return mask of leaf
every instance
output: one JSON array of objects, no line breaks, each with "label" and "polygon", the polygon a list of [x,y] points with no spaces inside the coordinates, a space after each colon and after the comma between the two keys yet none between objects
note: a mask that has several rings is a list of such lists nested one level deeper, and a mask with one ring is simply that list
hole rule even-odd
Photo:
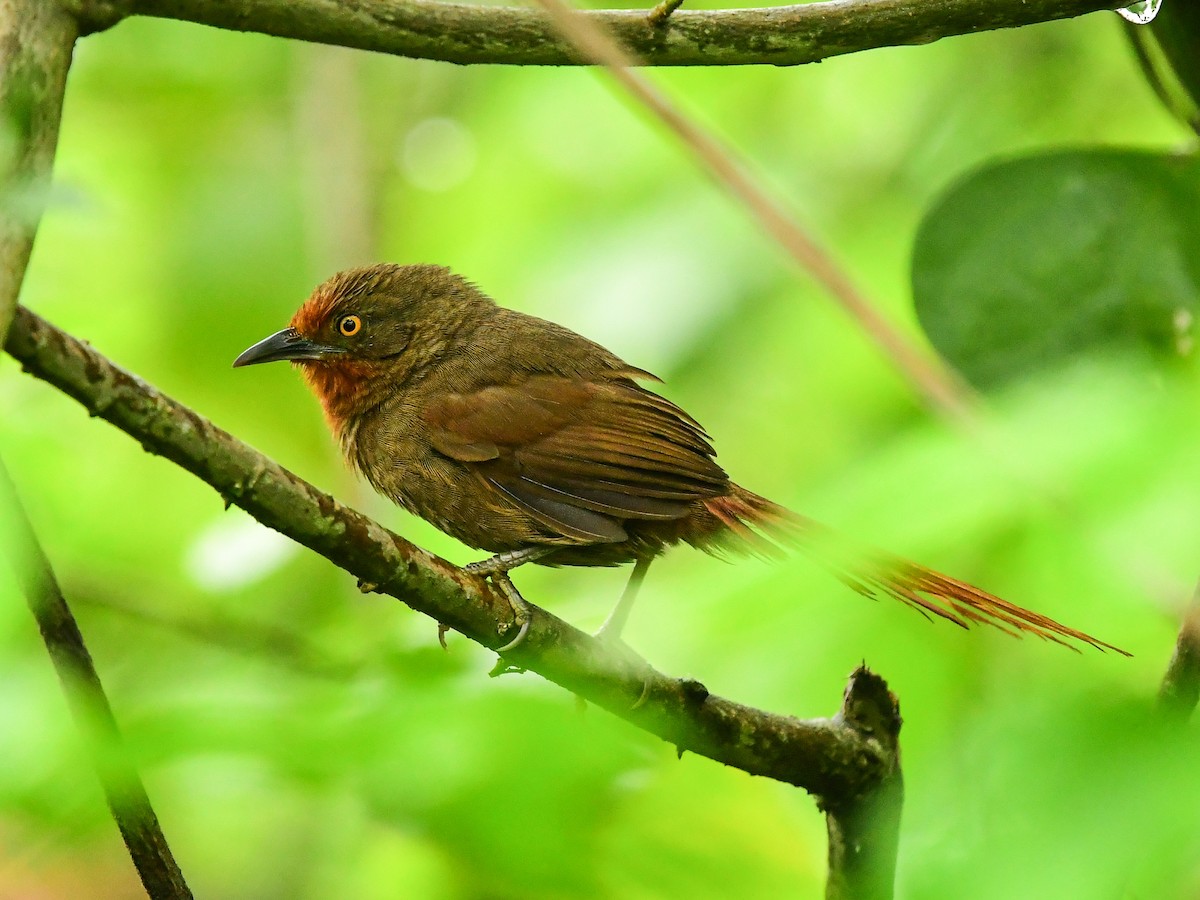
[{"label": "leaf", "polygon": [[1195,158],[1131,151],[1068,151],[1038,155],[990,165],[959,180],[927,213],[918,230],[913,255],[912,285],[917,315],[932,344],[974,385],[985,390],[1089,352],[1116,347],[1168,358],[1191,354],[1193,329],[1200,310],[1200,162]]}]

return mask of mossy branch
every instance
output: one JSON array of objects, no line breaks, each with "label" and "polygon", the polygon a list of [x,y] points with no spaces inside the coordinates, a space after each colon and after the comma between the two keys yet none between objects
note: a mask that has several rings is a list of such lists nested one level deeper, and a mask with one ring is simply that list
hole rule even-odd
[{"label": "mossy branch", "polygon": [[[608,28],[642,64],[659,66],[792,65],[816,62],[839,55],[888,46],[923,44],[950,36],[1066,18],[1123,5],[1105,0],[854,0],[829,0],[816,3],[752,9],[680,10],[657,21],[646,10],[595,10],[587,15]],[[589,63],[540,11],[515,7],[434,2],[428,0],[109,0],[72,0],[71,4],[93,29],[108,26],[126,15],[144,15],[189,21],[226,29],[251,32],[459,64],[576,65]]]}]

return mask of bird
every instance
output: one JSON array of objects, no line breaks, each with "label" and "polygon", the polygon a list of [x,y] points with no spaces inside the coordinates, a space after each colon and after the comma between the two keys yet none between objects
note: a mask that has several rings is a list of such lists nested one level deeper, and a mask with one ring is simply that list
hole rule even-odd
[{"label": "bird", "polygon": [[633,563],[629,582],[597,636],[614,641],[619,639],[651,561],[680,542],[720,557],[742,554],[773,558],[796,546],[816,558],[852,589],[871,598],[888,597],[962,627],[983,622],[1015,635],[1027,633],[1075,648],[1072,641],[1104,650],[1125,651],[969,584],[890,554],[853,547],[830,529],[734,483],[718,462],[711,438],[693,416],[644,384],[661,380],[561,325],[499,305],[473,283],[440,264],[381,264],[341,271],[316,287],[285,328],[252,345],[235,359],[234,367],[286,360],[297,366],[315,396],[346,461],[378,492],[468,546],[493,555],[463,568],[494,581],[511,603],[518,635],[498,650],[505,652],[522,643],[530,623],[529,607],[510,580],[510,570],[527,563],[549,566],[612,566]]}]

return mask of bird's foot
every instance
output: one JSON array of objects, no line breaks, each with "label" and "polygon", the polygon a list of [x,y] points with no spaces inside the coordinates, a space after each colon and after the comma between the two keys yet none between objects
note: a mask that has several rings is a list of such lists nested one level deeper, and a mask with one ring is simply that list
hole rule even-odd
[{"label": "bird's foot", "polygon": [[[621,634],[623,621],[615,623],[611,617],[591,636],[610,650],[643,664],[645,660],[622,638]],[[644,677],[640,694],[630,707],[631,712],[644,706],[649,698],[651,690],[651,682],[648,677]]]},{"label": "bird's foot", "polygon": [[520,645],[524,640],[530,627],[531,615],[529,606],[517,590],[505,571],[492,574],[491,579],[504,595],[510,604],[514,618],[514,623],[520,626],[516,637],[495,651],[501,654],[510,651]]},{"label": "bird's foot", "polygon": [[530,627],[531,615],[529,606],[512,583],[507,573],[513,568],[538,559],[552,552],[553,548],[539,547],[527,547],[521,549],[499,553],[487,559],[466,565],[462,569],[469,574],[489,578],[495,586],[499,588],[509,602],[513,612],[515,624],[519,626],[517,636],[496,651],[502,654],[509,651],[520,645],[524,640]]}]

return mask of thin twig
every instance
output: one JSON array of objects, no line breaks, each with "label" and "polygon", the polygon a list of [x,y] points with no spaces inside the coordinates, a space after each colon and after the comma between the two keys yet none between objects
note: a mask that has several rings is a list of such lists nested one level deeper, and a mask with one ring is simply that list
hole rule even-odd
[{"label": "thin twig", "polygon": [[80,631],[7,472],[0,461],[0,507],[7,508],[18,545],[9,550],[27,600],[60,681],[76,725],[87,743],[111,812],[148,895],[155,900],[175,900],[193,897],[173,856],[141,780],[125,748],[110,705]]},{"label": "thin twig", "polygon": [[[644,64],[660,66],[797,65],[881,47],[925,44],[946,37],[1002,28],[1017,27],[1115,8],[1128,0],[833,0],[822,2],[750,9],[680,10],[670,17],[670,28],[649,27],[642,9],[589,11],[588,17],[612,30],[625,48]],[[543,15],[521,7],[415,0],[232,0],[69,0],[99,27],[111,26],[125,13],[189,21],[216,27],[461,64],[553,65],[589,64]]]},{"label": "thin twig", "polygon": [[[514,635],[511,605],[492,585],[424,551],[320,491],[198,415],[112,364],[95,350],[19,307],[5,347],[28,371],[80,401],[91,414],[105,419],[137,439],[145,449],[173,460],[261,522],[322,555],[357,578],[488,647],[498,648]],[[799,786],[831,803],[857,796],[887,774],[889,764],[876,739],[868,739],[842,720],[802,719],[769,713],[714,696],[695,681],[667,677],[627,649],[594,639],[532,604],[528,638],[504,658],[510,664],[536,673],[677,746],[737,768]]]},{"label": "thin twig", "polygon": [[647,19],[651,25],[658,27],[662,26],[675,11],[683,4],[684,0],[661,0],[647,15]]},{"label": "thin twig", "polygon": [[1185,613],[1175,649],[1160,687],[1158,698],[1159,708],[1171,719],[1186,722],[1200,699],[1200,583],[1198,583]]},{"label": "thin twig", "polygon": [[[8,0],[0,6],[0,140],[5,150],[0,161],[0,343],[9,332],[50,182],[68,70],[79,26],[76,20],[55,0]],[[7,472],[0,461],[0,508],[7,508],[16,541],[8,550],[76,723],[91,754],[112,815],[148,895],[155,900],[176,900],[192,896],[168,845],[139,776],[123,744],[113,713],[81,634]]]},{"label": "thin twig", "polygon": [[674,133],[711,177],[742,203],[761,227],[835,299],[890,359],[915,390],[936,409],[957,420],[968,417],[970,406],[968,389],[950,371],[919,350],[885,318],[859,290],[849,275],[750,173],[749,165],[733,148],[683,113],[660,89],[633,68],[635,61],[594,19],[582,15],[561,0],[536,0],[571,43],[578,47],[583,56],[605,66],[620,85]]}]

